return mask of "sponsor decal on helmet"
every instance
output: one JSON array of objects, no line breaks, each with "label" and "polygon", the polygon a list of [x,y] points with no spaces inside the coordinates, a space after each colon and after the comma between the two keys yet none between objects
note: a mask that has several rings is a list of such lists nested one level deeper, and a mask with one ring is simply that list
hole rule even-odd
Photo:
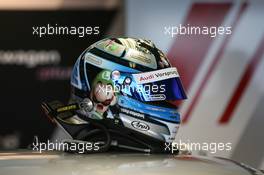
[{"label": "sponsor decal on helmet", "polygon": [[149,54],[137,51],[137,50],[132,49],[128,49],[128,51],[126,53],[125,57],[122,57],[125,59],[129,61],[131,61],[137,64],[138,64],[151,68],[156,69],[157,67],[157,65],[154,55]]},{"label": "sponsor decal on helmet", "polygon": [[145,98],[146,101],[156,101],[165,100],[166,99],[166,95],[164,94],[155,94],[153,95],[146,95]]},{"label": "sponsor decal on helmet", "polygon": [[117,43],[112,40],[106,40],[105,42],[99,43],[96,47],[101,50],[106,52],[112,55],[119,57],[122,55],[125,50],[125,47]]},{"label": "sponsor decal on helmet", "polygon": [[110,78],[111,72],[109,71],[106,71],[102,72],[102,77],[101,78],[106,80],[110,80],[111,76]]},{"label": "sponsor decal on helmet", "polygon": [[145,123],[140,121],[134,121],[130,123],[132,124],[131,125],[136,129],[143,131],[147,131],[151,128]]},{"label": "sponsor decal on helmet", "polygon": [[155,71],[147,72],[145,73],[133,74],[133,76],[137,84],[142,84],[154,82],[163,80],[172,78],[179,77],[179,75],[176,68],[174,67],[170,67],[172,68],[168,68]]},{"label": "sponsor decal on helmet", "polygon": [[102,60],[95,56],[93,56],[93,55],[88,53],[88,54],[85,55],[85,60],[90,63],[94,65],[101,65],[102,64]]},{"label": "sponsor decal on helmet", "polygon": [[144,114],[129,110],[124,108],[120,108],[121,112],[125,113],[126,114],[131,115],[135,117],[144,118]]}]

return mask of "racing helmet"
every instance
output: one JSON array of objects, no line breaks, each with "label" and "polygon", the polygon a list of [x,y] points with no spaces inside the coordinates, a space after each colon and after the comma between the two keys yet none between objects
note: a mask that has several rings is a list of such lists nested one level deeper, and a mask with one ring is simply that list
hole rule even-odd
[{"label": "racing helmet", "polygon": [[108,38],[99,41],[87,48],[79,57],[74,66],[71,78],[72,93],[71,100],[75,102],[81,102],[85,99],[90,99],[93,104],[91,110],[79,110],[78,112],[84,119],[107,120],[113,121],[114,129],[119,129],[121,133],[128,132],[127,134],[139,139],[143,142],[147,140],[150,141],[149,145],[154,145],[155,142],[159,143],[172,142],[175,138],[177,132],[181,121],[177,106],[173,105],[173,101],[182,100],[186,99],[186,95],[176,68],[171,66],[164,53],[160,50],[149,40],[133,38]]},{"label": "racing helmet", "polygon": [[[174,101],[183,100],[187,98],[176,67],[172,67],[169,62],[164,53],[160,50],[149,40],[134,38],[106,38],[93,44],[84,51],[77,60],[74,66],[71,77],[71,97],[70,104],[77,104],[78,108],[75,112],[79,122],[74,122],[60,123],[73,137],[74,139],[88,141],[100,141],[104,143],[101,150],[116,149],[126,149],[147,152],[164,152],[164,144],[173,142],[181,122],[180,115]],[[79,124],[79,129],[73,129],[69,127],[69,123]]]}]

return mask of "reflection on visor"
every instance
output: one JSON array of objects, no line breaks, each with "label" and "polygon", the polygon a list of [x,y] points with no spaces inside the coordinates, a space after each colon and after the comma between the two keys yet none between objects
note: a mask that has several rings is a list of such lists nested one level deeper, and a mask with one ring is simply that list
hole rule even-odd
[{"label": "reflection on visor", "polygon": [[117,87],[118,91],[135,99],[142,101],[150,101],[173,100],[182,100],[187,98],[183,87],[178,73],[176,68],[166,68],[161,70],[135,74],[124,73],[115,71],[112,72],[112,78],[116,89]]}]

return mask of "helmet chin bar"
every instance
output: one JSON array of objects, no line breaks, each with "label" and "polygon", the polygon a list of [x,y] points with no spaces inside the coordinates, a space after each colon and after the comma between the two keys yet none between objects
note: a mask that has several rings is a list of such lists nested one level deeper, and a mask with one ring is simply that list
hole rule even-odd
[{"label": "helmet chin bar", "polygon": [[65,106],[61,102],[57,101],[53,101],[48,103],[42,103],[42,108],[49,119],[63,129],[72,139],[64,141],[67,143],[82,142],[99,143],[99,149],[97,150],[86,151],[85,153],[105,152],[110,150],[119,151],[132,151],[150,153],[167,153],[165,147],[165,142],[158,140],[135,131],[128,128],[124,128],[124,126],[116,125],[114,123],[114,119],[109,119],[109,118],[102,120],[90,119],[87,117],[80,114],[76,115],[73,113],[77,110],[82,110],[87,112],[91,111],[93,103],[88,99],[85,99],[79,103],[70,104]]}]

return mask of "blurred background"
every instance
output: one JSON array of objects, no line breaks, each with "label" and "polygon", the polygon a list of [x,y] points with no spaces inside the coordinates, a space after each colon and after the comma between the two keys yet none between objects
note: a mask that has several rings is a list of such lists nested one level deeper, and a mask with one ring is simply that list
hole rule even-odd
[{"label": "blurred background", "polygon": [[[206,154],[214,156],[223,156],[247,163],[255,167],[264,169],[264,53],[264,1],[259,0],[245,1],[217,0],[140,0],[49,0],[45,1],[35,0],[0,0],[0,107],[0,115],[1,119],[0,128],[0,150],[7,150],[28,147],[32,142],[35,135],[43,140],[51,138],[56,128],[41,114],[40,105],[41,101],[57,99],[67,103],[70,93],[70,75],[73,64],[83,50],[96,41],[105,37],[126,36],[147,38],[154,41],[158,47],[166,53],[172,64],[178,68],[188,95],[188,99],[180,107],[183,123],[177,138],[186,142],[213,142],[232,143],[232,151],[219,151],[214,154],[199,152],[193,154]],[[165,34],[165,27],[172,26],[178,26],[178,24],[200,26],[232,26],[232,35],[218,35],[214,38],[207,35],[179,35],[172,37]],[[41,37],[34,35],[32,27],[45,26],[48,24],[66,26],[99,26],[100,34],[81,37],[74,35],[48,35]]]}]

